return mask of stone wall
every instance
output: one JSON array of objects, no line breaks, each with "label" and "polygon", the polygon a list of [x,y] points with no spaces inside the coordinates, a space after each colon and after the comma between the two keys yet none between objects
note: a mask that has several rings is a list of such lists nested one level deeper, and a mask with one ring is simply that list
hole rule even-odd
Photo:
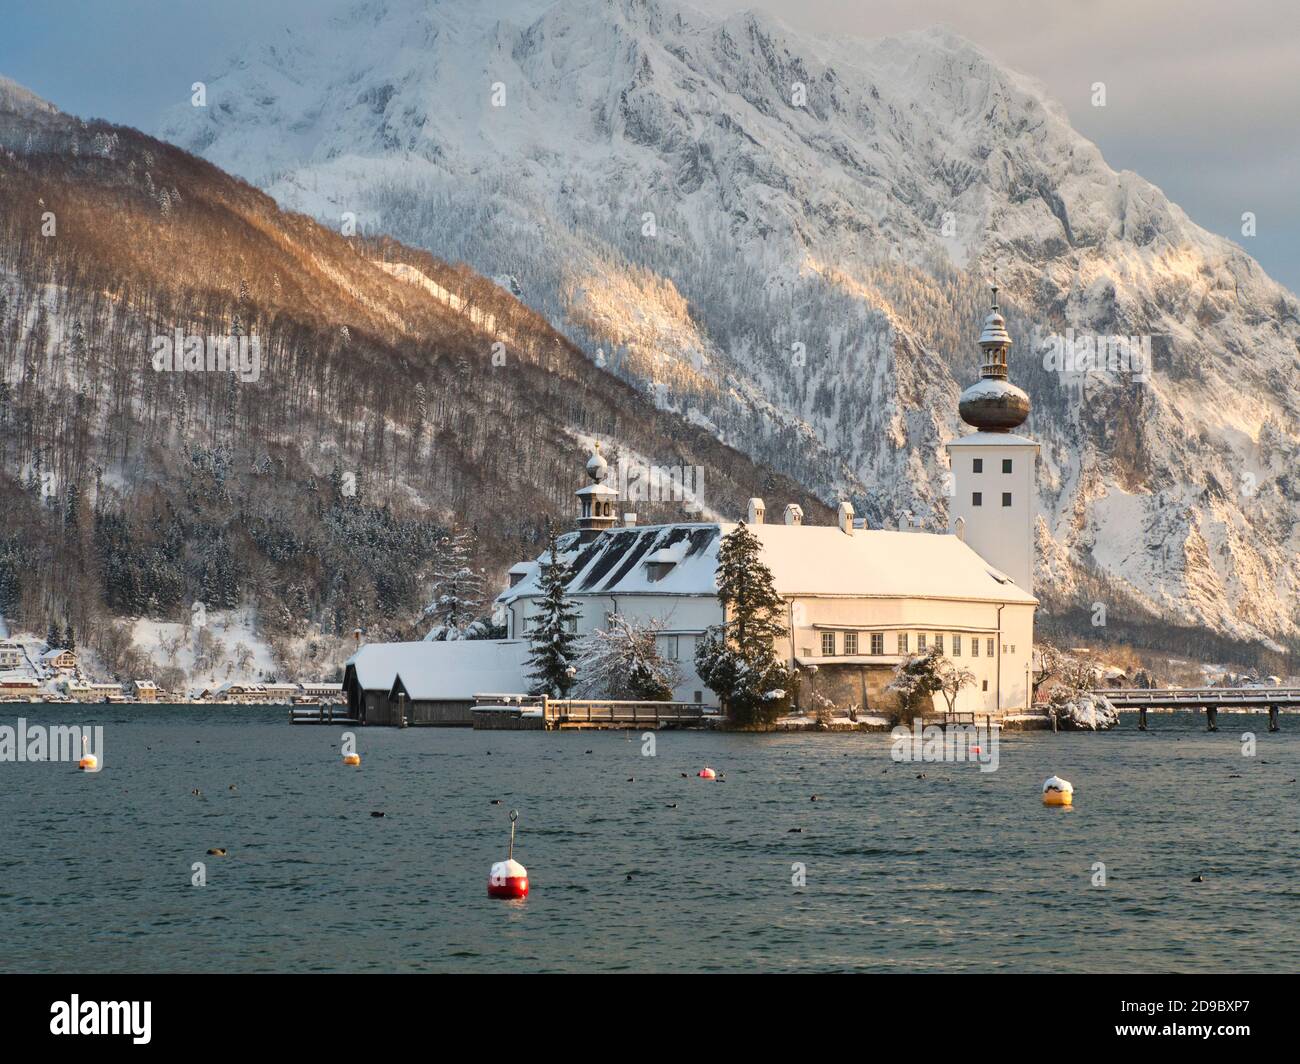
[{"label": "stone wall", "polygon": [[884,690],[894,677],[894,667],[853,664],[833,665],[821,664],[814,676],[804,670],[799,696],[799,707],[810,712],[815,708],[814,692],[830,700],[836,709],[847,709],[856,704],[861,712],[890,716],[899,710],[899,699],[894,693]]}]

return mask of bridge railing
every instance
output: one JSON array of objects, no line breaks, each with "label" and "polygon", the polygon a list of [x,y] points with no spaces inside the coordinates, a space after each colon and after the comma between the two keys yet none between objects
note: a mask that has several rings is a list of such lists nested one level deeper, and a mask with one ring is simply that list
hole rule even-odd
[{"label": "bridge railing", "polygon": [[1197,705],[1208,704],[1275,705],[1300,702],[1300,688],[1290,687],[1209,688],[1116,689],[1097,689],[1096,693],[1105,697],[1117,706],[1128,704],[1166,705],[1181,704]]}]

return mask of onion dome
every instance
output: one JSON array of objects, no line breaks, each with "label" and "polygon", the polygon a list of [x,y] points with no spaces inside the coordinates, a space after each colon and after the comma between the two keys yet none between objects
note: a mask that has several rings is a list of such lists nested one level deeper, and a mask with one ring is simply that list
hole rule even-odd
[{"label": "onion dome", "polygon": [[998,285],[992,285],[992,308],[985,320],[979,342],[983,353],[980,380],[966,389],[960,397],[959,412],[962,419],[978,430],[988,432],[1008,432],[1022,424],[1031,412],[1028,394],[1008,381],[1007,352],[1012,342],[997,303]]},{"label": "onion dome", "polygon": [[599,443],[595,443],[593,452],[586,465],[586,470],[592,481],[598,483],[604,480],[608,472],[608,463],[600,452]]}]

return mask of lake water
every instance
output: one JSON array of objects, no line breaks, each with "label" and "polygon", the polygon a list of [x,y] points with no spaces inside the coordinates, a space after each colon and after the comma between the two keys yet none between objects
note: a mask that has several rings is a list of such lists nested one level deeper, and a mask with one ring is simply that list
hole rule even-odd
[{"label": "lake water", "polygon": [[[563,971],[872,970],[1295,971],[1300,965],[1300,784],[1300,718],[1283,716],[1283,732],[1270,736],[1264,716],[1222,715],[1215,735],[1193,714],[1152,715],[1153,732],[1141,735],[1129,714],[1116,732],[1097,734],[1010,733],[1002,738],[999,771],[981,774],[974,764],[894,764],[888,734],[743,735],[661,731],[655,757],[643,756],[640,735],[357,729],[361,769],[340,765],[340,727],[290,727],[286,710],[234,707],[22,706],[27,722],[104,725],[104,769],[91,775],[66,764],[0,762],[0,969],[8,971]],[[528,867],[533,893],[522,903],[487,899],[487,869],[506,854],[509,808],[521,810],[516,857]],[[1076,785],[1073,809],[1043,808],[1040,783],[1054,773]],[[726,774],[722,784],[694,777],[706,762]],[[1257,733],[1257,757],[1242,757],[1240,735]],[[191,885],[195,861],[206,862],[207,886]],[[1094,862],[1106,864],[1107,886],[1092,886]],[[806,887],[792,887],[793,864],[806,867]],[[19,707],[4,706],[0,723],[15,725]]]}]

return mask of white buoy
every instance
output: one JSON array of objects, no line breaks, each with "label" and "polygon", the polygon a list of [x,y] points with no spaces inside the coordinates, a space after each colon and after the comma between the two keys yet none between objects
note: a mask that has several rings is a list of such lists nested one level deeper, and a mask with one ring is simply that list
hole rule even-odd
[{"label": "white buoy", "polygon": [[529,885],[526,867],[513,859],[513,848],[515,836],[515,825],[518,818],[518,810],[510,810],[511,832],[510,843],[507,860],[495,863],[491,866],[488,883],[488,895],[493,898],[516,899],[525,899],[529,891]]},{"label": "white buoy", "polygon": [[88,736],[82,735],[82,756],[78,763],[79,769],[85,771],[98,771],[98,761],[97,756],[88,752]]},{"label": "white buoy", "polygon": [[1059,777],[1053,776],[1045,781],[1042,788],[1042,799],[1044,805],[1053,806],[1072,806],[1073,787],[1070,782]]}]

